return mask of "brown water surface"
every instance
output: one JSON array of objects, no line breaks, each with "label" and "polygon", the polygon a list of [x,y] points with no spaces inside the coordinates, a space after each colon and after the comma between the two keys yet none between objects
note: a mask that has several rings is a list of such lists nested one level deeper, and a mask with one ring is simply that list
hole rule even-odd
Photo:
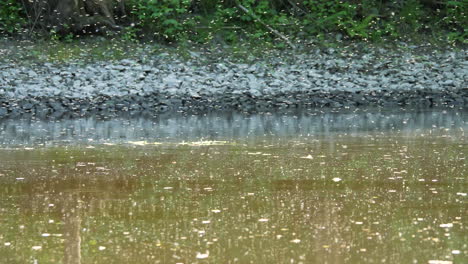
[{"label": "brown water surface", "polygon": [[13,146],[0,148],[0,263],[467,263],[467,206],[468,145],[462,128],[422,130],[417,135],[388,130],[350,135],[346,133],[336,134],[333,138],[323,135],[280,137],[267,136],[253,140],[235,139],[216,141],[131,141],[118,143],[48,146]]}]

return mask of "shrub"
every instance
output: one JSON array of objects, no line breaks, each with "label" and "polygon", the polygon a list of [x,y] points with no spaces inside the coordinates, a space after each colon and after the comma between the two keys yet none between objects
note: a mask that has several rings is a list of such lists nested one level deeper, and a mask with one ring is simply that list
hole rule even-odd
[{"label": "shrub", "polygon": [[23,27],[26,22],[23,11],[20,1],[12,0],[0,0],[0,32],[7,33],[13,33],[19,31]]},{"label": "shrub", "polygon": [[468,35],[468,19],[467,15],[468,11],[468,0],[454,0],[450,1],[447,1],[445,11],[443,18],[443,23],[447,26],[450,31],[448,35],[449,41],[460,42],[467,43]]},{"label": "shrub", "polygon": [[[122,28],[122,38],[133,41],[144,36],[152,37],[169,42],[192,40],[202,43],[214,40],[234,42],[244,39],[271,41],[277,38],[285,39],[302,38],[311,38],[329,33],[339,33],[346,38],[378,41],[384,37],[401,38],[417,34],[424,36],[433,33],[444,36],[451,42],[466,42],[468,23],[467,15],[468,0],[307,0],[179,0],[109,0],[109,7],[98,9],[105,12],[89,12],[85,14],[83,25],[95,25],[100,22],[112,29],[120,28],[114,22],[119,23]],[[21,3],[28,3],[28,0],[0,0],[0,33],[16,33],[28,23],[35,26],[37,21],[28,21]],[[126,16],[114,20],[113,15],[118,14],[122,15],[123,11],[113,12],[112,5],[118,5],[119,10],[121,1],[125,3]],[[41,21],[48,21],[53,12],[49,8],[41,17]],[[64,34],[72,32],[79,33],[84,30],[69,30],[63,22]],[[100,13],[112,13],[105,16],[101,15],[101,20],[97,19]]]},{"label": "shrub", "polygon": [[187,31],[193,24],[191,13],[189,9],[191,5],[192,0],[129,0],[128,4],[130,8],[130,13],[136,21],[133,23],[144,29],[151,31],[158,37],[169,41],[185,39],[187,35]]}]

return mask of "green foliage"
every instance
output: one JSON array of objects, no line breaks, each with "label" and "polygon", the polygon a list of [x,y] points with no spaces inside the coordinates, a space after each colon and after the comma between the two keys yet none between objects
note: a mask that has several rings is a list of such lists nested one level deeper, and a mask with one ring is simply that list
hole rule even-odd
[{"label": "green foliage", "polygon": [[23,10],[20,1],[10,0],[0,0],[0,33],[4,32],[9,33],[13,33],[19,31],[23,26],[27,22],[23,15]]},{"label": "green foliage", "polygon": [[[283,35],[291,40],[316,38],[323,39],[328,35],[337,33],[345,39],[354,39],[378,41],[385,38],[402,39],[416,36],[439,36],[453,43],[465,43],[468,36],[468,0],[450,0],[446,1],[428,0],[305,0],[298,1],[281,0],[125,0],[126,17],[118,20],[123,29],[120,35],[124,41],[135,41],[139,38],[154,38],[168,42],[180,42],[193,41],[197,43],[218,42],[234,43],[242,41],[255,41],[270,42],[277,46],[285,45]],[[34,21],[29,21],[22,7],[22,0],[0,0],[0,32],[16,33],[27,23],[34,24]],[[73,36],[58,36],[52,33],[52,39],[72,41]]]},{"label": "green foliage", "polygon": [[421,3],[417,0],[409,0],[404,2],[404,4],[400,11],[399,16],[401,23],[405,30],[409,32],[418,32],[421,28],[423,26],[422,19],[424,14]]},{"label": "green foliage", "polygon": [[468,35],[468,19],[467,15],[468,11],[468,0],[454,0],[452,1],[447,1],[446,5],[447,7],[445,10],[446,13],[444,14],[443,23],[449,28],[450,32],[447,36],[450,42],[454,42],[467,43]]},{"label": "green foliage", "polygon": [[139,27],[148,29],[155,33],[158,37],[169,41],[185,39],[189,28],[193,23],[191,20],[189,6],[190,8],[191,0],[130,0],[131,11],[131,15],[138,21],[137,24]]},{"label": "green foliage", "polygon": [[451,1],[447,1],[446,4],[445,15],[443,19],[445,24],[451,26],[453,30],[454,29],[460,28],[467,27],[468,19],[467,15],[468,9],[468,0],[455,0]]},{"label": "green foliage", "polygon": [[137,41],[138,31],[138,29],[133,26],[129,26],[124,28],[121,36],[122,40],[126,41],[133,42]]},{"label": "green foliage", "polygon": [[63,34],[59,34],[55,29],[51,29],[49,32],[48,37],[49,40],[54,43],[60,42],[64,42],[69,43],[73,42],[73,41],[75,37],[76,36],[71,33]]},{"label": "green foliage", "polygon": [[[199,43],[222,40],[229,43],[233,43],[242,39],[272,41],[279,37],[269,30],[272,28],[292,39],[298,37],[304,38],[311,37],[321,38],[328,33],[339,32],[350,39],[379,40],[383,37],[400,38],[416,33],[421,34],[429,30],[438,31],[450,29],[446,36],[453,41],[462,42],[466,36],[466,8],[468,0],[448,1],[442,5],[437,2],[439,13],[434,12],[434,6],[426,5],[431,1],[409,0],[368,0],[364,1],[320,0],[289,1],[283,0],[227,0],[223,1],[207,0],[190,1],[186,0],[167,0],[163,1],[145,0],[131,0],[131,13],[137,26],[144,31],[150,30],[157,36],[169,41],[190,39]],[[248,11],[242,10],[239,6],[245,7]]]},{"label": "green foliage", "polygon": [[333,0],[334,1],[318,0],[309,0],[304,2],[304,6],[307,10],[306,18],[304,22],[308,27],[309,25],[309,30],[316,31],[334,31],[344,29],[354,17],[356,12],[356,6],[349,3]]}]

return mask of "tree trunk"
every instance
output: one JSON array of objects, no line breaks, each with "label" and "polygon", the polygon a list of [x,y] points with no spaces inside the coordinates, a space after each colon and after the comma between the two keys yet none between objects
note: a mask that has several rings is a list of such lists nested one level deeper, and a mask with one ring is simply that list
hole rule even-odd
[{"label": "tree trunk", "polygon": [[85,33],[106,32],[110,30],[118,30],[120,27],[116,24],[114,16],[114,10],[118,8],[123,11],[123,0],[21,0],[27,11],[32,28],[40,27],[47,29],[53,29],[59,33],[66,33],[70,32],[79,33]]}]

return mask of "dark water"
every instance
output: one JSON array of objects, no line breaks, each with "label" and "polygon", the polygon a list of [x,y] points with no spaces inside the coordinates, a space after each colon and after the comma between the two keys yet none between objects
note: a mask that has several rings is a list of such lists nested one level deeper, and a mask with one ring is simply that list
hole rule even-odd
[{"label": "dark water", "polygon": [[91,119],[50,122],[17,120],[0,122],[0,263],[466,263],[468,250],[466,209],[467,205],[468,146],[465,132],[468,128],[468,113],[457,111],[407,112],[330,113],[248,116],[234,114],[221,116],[179,117],[150,120],[137,119],[95,120]]}]

